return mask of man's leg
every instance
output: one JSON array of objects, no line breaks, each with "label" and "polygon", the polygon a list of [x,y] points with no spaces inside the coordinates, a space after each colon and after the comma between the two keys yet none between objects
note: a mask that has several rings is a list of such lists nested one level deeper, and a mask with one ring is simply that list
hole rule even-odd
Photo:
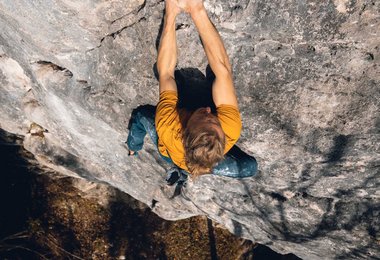
[{"label": "man's leg", "polygon": [[[135,154],[142,149],[144,143],[144,139],[147,133],[150,137],[153,143],[157,148],[158,144],[158,137],[155,126],[155,115],[156,107],[149,105],[144,105],[137,108],[133,110],[130,121],[129,126],[129,134],[126,142],[129,149]],[[171,159],[160,154],[163,159],[168,162],[172,163]]]},{"label": "man's leg", "polygon": [[236,178],[250,177],[255,175],[257,172],[257,162],[255,158],[247,154],[235,145],[230,149],[230,151],[225,155],[225,159],[218,163],[214,168],[212,174]]},{"label": "man's leg", "polygon": [[128,147],[131,151],[136,152],[142,149],[144,142],[144,138],[148,132],[152,140],[155,145],[157,145],[157,134],[154,134],[155,130],[154,124],[155,108],[152,106],[140,106],[133,110],[129,124],[129,133],[128,137],[127,142]]}]

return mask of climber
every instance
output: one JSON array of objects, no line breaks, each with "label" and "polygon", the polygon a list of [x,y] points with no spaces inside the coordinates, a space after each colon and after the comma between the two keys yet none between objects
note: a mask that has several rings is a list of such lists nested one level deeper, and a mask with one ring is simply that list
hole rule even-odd
[{"label": "climber", "polygon": [[[255,158],[241,151],[235,144],[239,137],[242,125],[234,86],[231,66],[224,46],[219,34],[209,18],[202,0],[165,0],[165,8],[164,25],[158,52],[157,67],[159,78],[159,90],[160,96],[155,114],[154,108],[147,106],[142,106],[134,110],[131,117],[129,133],[127,144],[131,155],[136,155],[138,151],[142,149],[144,138],[147,132],[156,145],[162,158],[178,167],[178,171],[169,170],[169,174],[174,172],[178,175],[173,181],[172,174],[169,175],[167,181],[172,184],[184,175],[197,176],[208,173],[232,177],[244,177],[253,176],[257,171],[257,164]],[[178,92],[174,75],[177,58],[177,49],[175,23],[177,15],[183,11],[190,15],[200,35],[209,64],[215,76],[212,86],[212,97],[216,107],[216,114],[212,113],[210,107],[201,107],[191,113],[177,110]]]}]

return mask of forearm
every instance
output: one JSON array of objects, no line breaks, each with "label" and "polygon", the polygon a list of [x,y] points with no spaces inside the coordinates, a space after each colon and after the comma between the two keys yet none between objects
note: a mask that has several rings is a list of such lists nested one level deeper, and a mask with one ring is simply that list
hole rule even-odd
[{"label": "forearm", "polygon": [[169,76],[174,78],[174,72],[177,60],[177,48],[175,27],[175,23],[176,15],[170,13],[166,13],[164,20],[164,27],[162,33],[158,52],[157,65],[158,72],[160,77],[165,77]]},{"label": "forearm", "polygon": [[191,13],[191,16],[196,26],[203,43],[204,48],[210,67],[218,78],[218,74],[231,74],[231,66],[229,61],[228,56],[221,38],[219,34],[214,26],[210,20],[204,7],[199,8]]}]

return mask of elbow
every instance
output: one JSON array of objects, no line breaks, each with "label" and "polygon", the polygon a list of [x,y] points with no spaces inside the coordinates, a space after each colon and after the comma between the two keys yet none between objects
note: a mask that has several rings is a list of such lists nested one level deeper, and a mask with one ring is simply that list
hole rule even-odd
[{"label": "elbow", "polygon": [[224,68],[228,74],[232,75],[232,68],[230,63],[227,59],[227,61],[224,61],[222,64]]},{"label": "elbow", "polygon": [[214,73],[216,77],[232,77],[232,68],[229,62],[221,61],[215,66],[215,70]]},{"label": "elbow", "polygon": [[164,77],[170,77],[174,78],[174,75],[176,63],[171,61],[166,61],[159,59],[157,60],[156,66],[157,72],[159,77],[163,76]]},{"label": "elbow", "polygon": [[174,70],[173,72],[167,71],[158,71],[158,78],[160,82],[163,81],[165,81],[173,79],[173,80],[175,79],[174,74]]},{"label": "elbow", "polygon": [[166,66],[161,66],[157,65],[157,72],[159,79],[165,79],[174,78],[174,68],[173,68]]}]

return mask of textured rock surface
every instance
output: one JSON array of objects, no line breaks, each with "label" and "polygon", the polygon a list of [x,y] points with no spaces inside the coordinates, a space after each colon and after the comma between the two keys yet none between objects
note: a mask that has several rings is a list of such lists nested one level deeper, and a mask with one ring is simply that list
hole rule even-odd
[{"label": "textured rock surface", "polygon": [[[206,6],[223,38],[232,61],[244,127],[238,145],[258,159],[260,171],[257,177],[239,180],[207,175],[189,184],[181,196],[171,199],[174,190],[164,185],[164,172],[169,166],[160,160],[149,140],[139,158],[128,158],[123,142],[126,138],[128,121],[132,109],[141,104],[155,104],[158,99],[158,89],[153,70],[164,4],[160,1],[141,0],[131,1],[40,1],[0,1],[0,126],[5,130],[25,136],[25,147],[35,155],[40,162],[65,174],[109,184],[131,195],[151,207],[161,217],[174,220],[204,214],[224,225],[235,234],[269,246],[280,253],[292,252],[305,259],[336,258],[375,258],[379,256],[379,218],[380,212],[379,169],[380,121],[379,117],[380,53],[380,2],[375,0],[297,1],[207,1]],[[178,18],[179,68],[197,68],[204,72],[207,62],[193,24],[185,14]]]}]

